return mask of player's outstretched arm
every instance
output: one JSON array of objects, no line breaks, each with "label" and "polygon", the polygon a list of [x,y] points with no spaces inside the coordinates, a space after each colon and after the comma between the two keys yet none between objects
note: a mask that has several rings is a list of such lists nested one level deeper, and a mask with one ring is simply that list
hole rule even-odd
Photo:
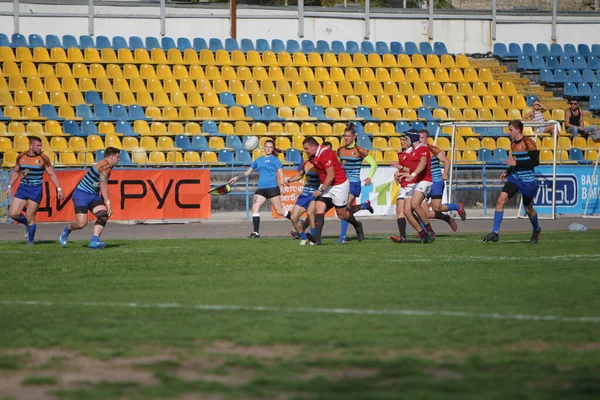
[{"label": "player's outstretched arm", "polygon": [[109,197],[108,186],[108,182],[109,174],[105,172],[100,172],[99,186],[102,197],[107,208],[108,216],[112,216],[112,211],[111,202]]},{"label": "player's outstretched arm", "polygon": [[370,165],[370,169],[369,174],[367,178],[365,178],[364,183],[367,186],[369,186],[374,175],[377,169],[377,164],[375,160],[372,156],[368,155],[363,159]]},{"label": "player's outstretched arm", "polygon": [[228,184],[232,184],[236,182],[239,178],[243,177],[247,177],[252,173],[254,169],[251,167],[250,166],[247,170],[240,174],[232,178],[228,181]]},{"label": "player's outstretched arm", "polygon": [[51,180],[54,184],[56,188],[58,197],[61,201],[64,197],[64,193],[59,181],[59,179],[55,171],[52,166],[47,166],[46,168],[46,172],[47,172]]},{"label": "player's outstretched arm", "polygon": [[12,187],[16,181],[18,177],[18,175],[20,171],[20,167],[17,163],[11,172],[6,190],[5,191],[5,198],[7,198],[8,199],[11,194]]}]

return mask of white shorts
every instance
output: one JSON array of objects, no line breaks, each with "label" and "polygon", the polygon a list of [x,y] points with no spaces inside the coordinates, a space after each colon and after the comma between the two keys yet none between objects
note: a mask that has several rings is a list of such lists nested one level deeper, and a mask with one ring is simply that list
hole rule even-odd
[{"label": "white shorts", "polygon": [[334,206],[339,207],[343,207],[347,205],[349,192],[350,184],[348,180],[347,180],[341,184],[337,185],[331,186],[326,190],[322,193],[320,197],[331,198]]},{"label": "white shorts", "polygon": [[423,193],[425,198],[427,197],[430,191],[432,186],[432,182],[424,181],[422,181],[415,184],[412,184],[407,187],[407,191],[405,197],[410,198],[414,197],[413,196],[415,191],[418,191]]},{"label": "white shorts", "polygon": [[[406,198],[407,197],[412,197],[412,193],[414,188],[414,184],[410,184],[405,187],[400,187],[399,190],[397,198],[397,200],[402,200]],[[410,191],[410,195],[406,195],[409,193]]]}]

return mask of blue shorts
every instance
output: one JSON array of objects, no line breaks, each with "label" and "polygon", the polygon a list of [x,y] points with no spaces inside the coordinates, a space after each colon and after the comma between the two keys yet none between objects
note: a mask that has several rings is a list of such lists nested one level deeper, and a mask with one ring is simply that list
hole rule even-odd
[{"label": "blue shorts", "polygon": [[361,183],[360,181],[358,182],[350,182],[349,195],[352,195],[356,197],[359,197],[361,193]]},{"label": "blue shorts", "polygon": [[42,198],[43,190],[42,185],[26,185],[20,184],[14,197],[19,199],[26,200],[31,200],[39,204],[40,204]]},{"label": "blue shorts", "polygon": [[430,192],[428,197],[432,199],[441,199],[443,196],[443,194],[445,186],[445,182],[443,181],[439,181],[437,182],[433,182],[432,186],[431,187]]},{"label": "blue shorts", "polygon": [[314,196],[312,195],[308,195],[303,193],[302,192],[297,199],[296,204],[297,205],[307,210],[310,203],[315,200]]},{"label": "blue shorts", "polygon": [[91,193],[76,188],[72,194],[72,198],[75,208],[75,213],[84,213],[83,209],[84,210],[88,210],[92,211],[92,209],[99,205],[104,205],[104,202],[102,198],[99,194]]},{"label": "blue shorts", "polygon": [[[537,194],[539,184],[537,180],[528,182],[523,181],[516,178],[513,174],[508,176],[507,181],[505,185],[502,190],[508,194],[511,199],[518,190],[523,196],[523,203],[526,207],[530,204]],[[514,190],[515,185],[517,190]]]}]

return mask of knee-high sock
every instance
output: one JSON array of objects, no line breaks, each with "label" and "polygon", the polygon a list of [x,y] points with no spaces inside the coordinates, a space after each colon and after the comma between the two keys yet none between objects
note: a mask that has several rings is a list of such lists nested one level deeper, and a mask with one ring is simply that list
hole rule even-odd
[{"label": "knee-high sock", "polygon": [[260,223],[260,215],[258,214],[253,214],[252,221],[253,219],[253,232],[259,233]]},{"label": "knee-high sock", "polygon": [[340,233],[340,238],[345,238],[347,233],[348,226],[348,222],[344,220],[341,220]]},{"label": "knee-high sock", "polygon": [[324,214],[315,214],[315,223],[316,237],[316,241],[319,242],[321,241],[322,232],[324,223]]},{"label": "knee-high sock", "polygon": [[28,241],[33,243],[35,235],[37,226],[37,225],[34,223],[35,224],[27,225],[28,237]]},{"label": "knee-high sock", "polygon": [[305,230],[310,226],[310,222],[308,217],[306,218],[302,221],[302,226],[303,230]]},{"label": "knee-high sock", "polygon": [[538,217],[537,212],[533,217],[529,217],[531,223],[533,228],[533,231],[536,232],[540,229],[538,221]]},{"label": "knee-high sock", "polygon": [[406,238],[406,218],[402,217],[404,218],[399,218],[397,219],[397,223],[399,230],[400,236],[404,238]]},{"label": "knee-high sock", "polygon": [[27,218],[22,214],[21,214],[15,219],[14,220],[16,221],[27,226],[28,224]]},{"label": "knee-high sock", "polygon": [[449,222],[450,220],[450,216],[439,211],[435,211],[435,218],[438,219],[442,220],[446,222]]},{"label": "knee-high sock", "polygon": [[458,211],[460,207],[459,206],[458,204],[449,203],[444,205],[448,206],[447,207],[449,211]]},{"label": "knee-high sock", "polygon": [[356,229],[358,225],[358,222],[353,214],[351,214],[349,218],[346,221],[350,224]]},{"label": "knee-high sock", "polygon": [[504,212],[502,211],[495,211],[494,215],[493,232],[494,232],[498,234],[499,232],[503,217]]}]

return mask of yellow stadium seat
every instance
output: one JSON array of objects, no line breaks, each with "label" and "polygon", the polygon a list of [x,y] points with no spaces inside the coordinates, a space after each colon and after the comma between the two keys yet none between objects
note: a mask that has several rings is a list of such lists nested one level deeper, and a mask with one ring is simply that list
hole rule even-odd
[{"label": "yellow stadium seat", "polygon": [[36,122],[30,121],[27,125],[27,134],[40,136],[44,134],[44,130],[42,124],[38,122]]},{"label": "yellow stadium seat", "polygon": [[420,71],[420,80],[427,82],[435,81],[436,79],[433,70],[429,68],[422,68]]},{"label": "yellow stadium seat", "polygon": [[[183,60],[184,64],[188,64],[195,65],[200,63],[199,56],[198,58],[198,53],[193,49],[185,49],[183,55]],[[214,61],[213,59],[213,63],[214,65]]]},{"label": "yellow stadium seat", "polygon": [[308,61],[304,53],[300,52],[294,52],[292,56],[293,64],[298,67],[301,67],[308,66]]},{"label": "yellow stadium seat", "polygon": [[329,96],[322,94],[318,95],[316,95],[314,100],[316,105],[325,108],[330,106],[331,105]]},{"label": "yellow stadium seat", "polygon": [[441,95],[445,93],[443,89],[443,87],[440,82],[436,81],[431,81],[433,82],[429,82],[428,86],[429,92],[432,95],[437,96]]},{"label": "yellow stadium seat", "polygon": [[[69,146],[67,140],[63,137],[51,137],[49,146],[52,151],[59,152],[63,152],[68,150]],[[81,139],[83,138],[78,138]]]},{"label": "yellow stadium seat", "polygon": [[421,80],[421,78],[417,69],[410,67],[411,68],[406,68],[405,73],[406,80],[410,82],[415,82]]},{"label": "yellow stadium seat", "polygon": [[144,64],[148,64],[152,62],[150,55],[146,49],[142,49],[138,48],[139,49],[135,49],[133,55],[134,55],[134,59],[136,63]]},{"label": "yellow stadium seat", "polygon": [[109,48],[105,48],[101,50],[100,55],[102,62],[107,63],[117,63],[118,61],[117,55],[113,49]]},{"label": "yellow stadium seat", "polygon": [[300,130],[304,136],[313,136],[317,133],[315,123],[305,122],[301,124]]},{"label": "yellow stadium seat", "polygon": [[260,55],[261,54],[256,51],[249,51],[246,55],[247,59],[246,61],[248,66],[261,66],[263,65],[263,61]]},{"label": "yellow stadium seat", "polygon": [[411,83],[411,82],[407,81],[402,81],[398,82],[399,93],[403,94],[404,95],[410,95],[415,94],[414,89]]},{"label": "yellow stadium seat", "polygon": [[509,120],[518,119],[520,120],[522,118],[520,110],[515,108],[509,108],[507,114]]},{"label": "yellow stadium seat", "polygon": [[588,147],[587,142],[588,141],[584,138],[579,136],[574,138],[573,137],[572,147],[578,148],[580,149],[584,149]]},{"label": "yellow stadium seat", "polygon": [[407,96],[408,103],[408,107],[415,108],[415,109],[423,106],[423,104],[420,96],[414,94],[412,95]]},{"label": "yellow stadium seat", "polygon": [[461,108],[466,108],[469,106],[468,105],[464,96],[459,94],[452,96],[452,102],[454,107]]},{"label": "yellow stadium seat", "polygon": [[16,50],[15,60],[18,61],[22,62],[27,61],[33,61],[33,57],[29,48],[25,47],[17,47]]},{"label": "yellow stadium seat", "polygon": [[[72,47],[67,49],[67,55],[69,62],[74,63],[82,63],[85,61],[82,53],[80,49]],[[54,60],[57,61],[59,60]]]},{"label": "yellow stadium seat", "polygon": [[468,96],[468,107],[473,108],[479,108],[483,107],[483,104],[479,95],[474,95],[474,94]]},{"label": "yellow stadium seat", "polygon": [[466,81],[461,81],[456,83],[457,87],[457,93],[463,95],[469,95],[473,94],[473,90],[470,83]]},{"label": "yellow stadium seat", "polygon": [[14,93],[14,104],[19,106],[26,105],[31,105],[32,103],[30,95],[29,97],[29,92],[26,90],[16,90]]},{"label": "yellow stadium seat", "polygon": [[330,97],[330,102],[331,102],[330,106],[335,108],[339,108],[340,109],[347,106],[347,103],[344,96],[341,94],[332,94]]},{"label": "yellow stadium seat", "polygon": [[148,160],[148,164],[158,165],[167,163],[166,162],[166,158],[164,153],[159,151],[153,151],[149,153]]},{"label": "yellow stadium seat", "polygon": [[[284,67],[293,66],[294,64],[291,55],[287,52],[279,52],[277,55],[277,62],[279,66]],[[264,57],[264,52],[263,55]]]},{"label": "yellow stadium seat", "polygon": [[354,66],[354,62],[351,55],[347,53],[340,53],[338,56],[338,63],[340,67],[352,67]]},{"label": "yellow stadium seat", "polygon": [[[517,94],[513,96],[513,104],[515,108],[522,110],[528,108],[526,100],[524,96],[519,94]],[[550,116],[548,115],[549,116],[545,116],[545,118]]]},{"label": "yellow stadium seat", "polygon": [[510,96],[514,96],[518,94],[515,86],[513,82],[509,81],[506,81],[502,82],[502,90],[504,94]]},{"label": "yellow stadium seat", "polygon": [[404,108],[402,111],[403,119],[406,119],[412,121],[418,120],[418,117],[416,112],[415,109],[411,108]]},{"label": "yellow stadium seat", "polygon": [[117,52],[117,56],[120,63],[124,64],[125,63],[134,63],[135,61],[134,57],[132,53],[129,49],[119,49]]},{"label": "yellow stadium seat", "polygon": [[[224,66],[227,65],[231,65],[231,60],[229,54],[226,50],[217,50],[215,53],[215,59],[216,65]],[[202,64],[202,53],[201,55],[200,64]]]}]

